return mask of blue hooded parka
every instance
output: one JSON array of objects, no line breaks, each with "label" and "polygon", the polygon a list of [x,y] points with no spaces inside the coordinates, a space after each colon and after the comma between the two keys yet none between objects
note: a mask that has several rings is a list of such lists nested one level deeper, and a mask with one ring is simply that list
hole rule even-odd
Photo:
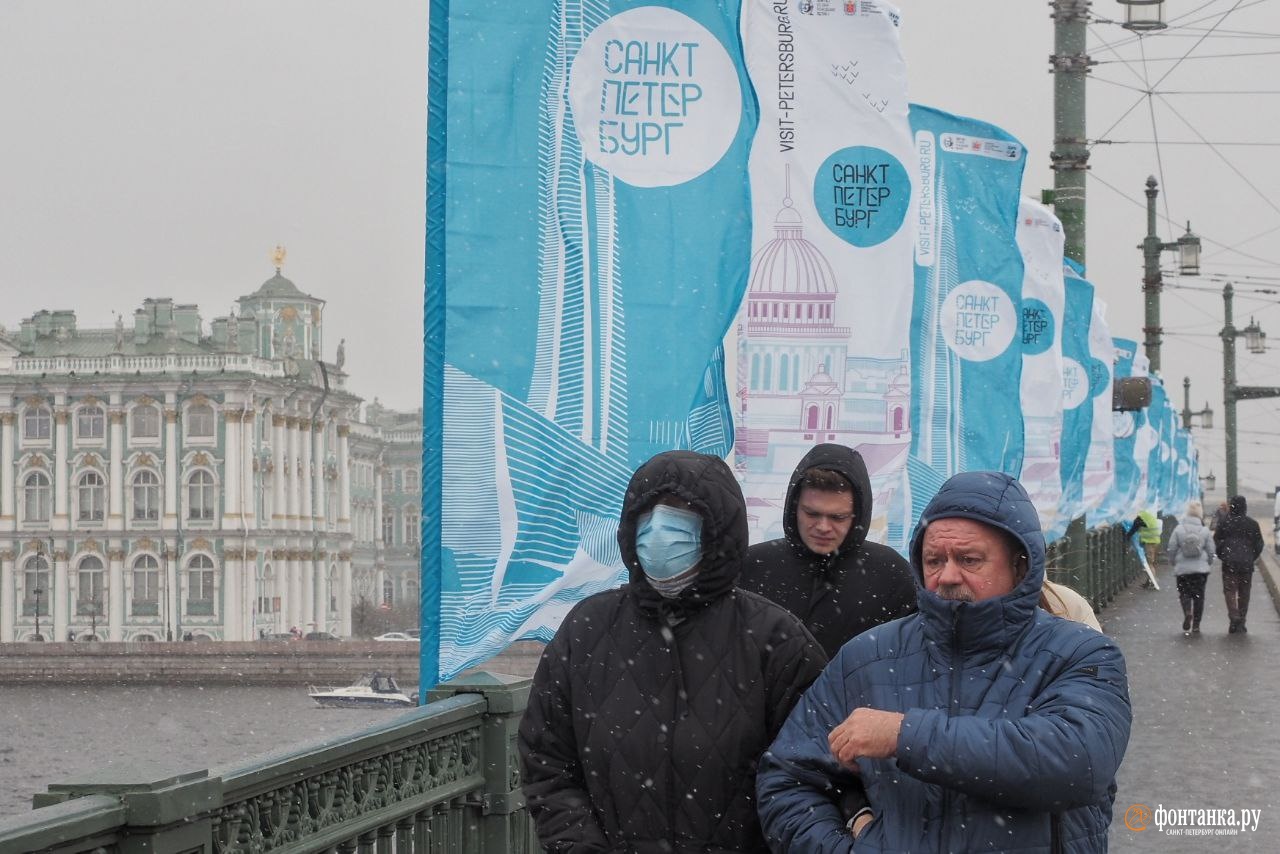
[{"label": "blue hooded parka", "polygon": [[[951,477],[926,508],[913,535],[910,558],[918,583],[918,613],[868,630],[845,645],[803,697],[761,762],[757,782],[761,823],[772,850],[809,853],[853,851],[853,840],[830,792],[862,783],[875,818],[857,840],[857,852],[1105,852],[1115,790],[1114,778],[1127,745],[1132,717],[1123,656],[1111,640],[1089,627],[1053,616],[1037,607],[1045,570],[1045,547],[1038,516],[1025,490],[1014,478],[995,472],[972,472]],[[976,520],[1012,534],[1026,549],[1028,572],[1008,594],[976,602],[948,601],[924,589],[920,555],[925,527],[933,520],[958,517]],[[828,733],[859,706],[904,713],[895,758],[858,760],[858,775],[840,766],[828,747]]]}]

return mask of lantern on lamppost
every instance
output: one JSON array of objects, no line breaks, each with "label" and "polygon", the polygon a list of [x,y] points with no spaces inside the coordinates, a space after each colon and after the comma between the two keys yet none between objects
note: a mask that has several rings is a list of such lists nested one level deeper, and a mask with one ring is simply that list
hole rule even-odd
[{"label": "lantern on lamppost", "polygon": [[1121,25],[1126,29],[1141,33],[1165,29],[1167,25],[1164,20],[1163,0],[1118,0],[1126,9],[1125,22]]},{"label": "lantern on lamppost", "polygon": [[1262,354],[1266,352],[1265,333],[1252,317],[1250,324],[1244,328],[1242,332],[1248,351],[1253,354]]}]

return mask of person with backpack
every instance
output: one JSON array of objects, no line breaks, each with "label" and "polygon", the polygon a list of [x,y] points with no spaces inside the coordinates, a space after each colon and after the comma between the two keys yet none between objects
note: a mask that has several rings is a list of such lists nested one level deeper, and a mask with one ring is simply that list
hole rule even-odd
[{"label": "person with backpack", "polygon": [[1230,513],[1214,532],[1216,551],[1222,562],[1223,587],[1229,619],[1229,633],[1248,633],[1245,626],[1250,596],[1252,577],[1255,563],[1265,547],[1259,524],[1247,514],[1247,502],[1243,495],[1235,495],[1228,500]]},{"label": "person with backpack", "polygon": [[1168,545],[1169,562],[1173,567],[1184,619],[1182,625],[1184,636],[1199,633],[1204,609],[1206,584],[1215,556],[1215,545],[1213,537],[1203,521],[1203,507],[1200,501],[1193,500],[1188,503],[1186,513],[1172,533]]}]

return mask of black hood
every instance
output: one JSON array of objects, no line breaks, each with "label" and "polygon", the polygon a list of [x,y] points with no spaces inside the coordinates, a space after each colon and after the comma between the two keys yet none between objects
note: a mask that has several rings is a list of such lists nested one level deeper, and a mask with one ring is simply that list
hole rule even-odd
[{"label": "black hood", "polygon": [[[655,456],[641,466],[632,477],[625,494],[618,530],[618,542],[623,560],[628,569],[631,585],[643,608],[656,611],[665,605],[668,610],[686,614],[731,591],[734,586],[748,547],[748,526],[742,492],[728,465],[718,457],[687,451],[670,451]],[[670,494],[689,502],[702,518],[702,555],[696,581],[673,600],[664,600],[649,584],[636,554],[635,537],[638,517],[653,506],[659,496]]]},{"label": "black hood", "polygon": [[1229,507],[1231,515],[1239,516],[1243,516],[1247,515],[1247,503],[1246,498],[1242,495],[1237,495],[1229,498]]},{"label": "black hood", "polygon": [[826,443],[817,445],[804,456],[794,471],[789,483],[783,515],[784,533],[788,542],[803,555],[823,559],[827,557],[816,555],[805,546],[800,536],[797,524],[797,504],[804,473],[807,469],[815,467],[840,474],[852,485],[854,499],[855,517],[847,535],[834,554],[838,556],[857,549],[865,539],[872,515],[872,494],[869,476],[864,461],[858,452],[844,445]]}]

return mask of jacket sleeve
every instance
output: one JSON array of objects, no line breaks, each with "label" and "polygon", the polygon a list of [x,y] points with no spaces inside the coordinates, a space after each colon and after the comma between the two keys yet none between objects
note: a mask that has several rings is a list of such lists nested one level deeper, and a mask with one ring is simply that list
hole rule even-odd
[{"label": "jacket sleeve", "polygon": [[1104,636],[1089,633],[1064,669],[1043,689],[1024,718],[994,719],[974,716],[950,717],[945,710],[912,709],[906,713],[899,738],[896,762],[901,770],[924,782],[941,785],[1003,806],[1052,811],[1091,805],[1105,797],[1126,750],[1132,718],[1124,660],[1118,648]]},{"label": "jacket sleeve", "polygon": [[791,713],[768,751],[762,756],[757,777],[757,795],[760,820],[770,849],[775,852],[805,852],[809,854],[846,854],[853,850],[853,838],[845,829],[845,819],[839,802],[862,787],[858,777],[840,766],[828,748],[828,733],[843,719],[839,712],[846,708],[839,655],[805,693]]},{"label": "jacket sleeve", "polygon": [[1265,549],[1265,543],[1262,536],[1260,527],[1255,520],[1249,520],[1253,522],[1251,526],[1251,536],[1253,548],[1252,558],[1255,562],[1259,558]]},{"label": "jacket sleeve", "polygon": [[825,651],[803,624],[788,613],[787,618],[772,634],[765,675],[769,714],[767,734],[771,742],[804,692],[820,674],[827,661]]},{"label": "jacket sleeve", "polygon": [[562,631],[544,650],[535,674],[527,707],[518,731],[519,748],[523,769],[523,789],[543,851],[580,853],[608,851],[608,840],[596,819],[584,780],[573,725],[571,686]]},{"label": "jacket sleeve", "polygon": [[1167,544],[1166,554],[1168,562],[1172,566],[1176,565],[1176,561],[1183,534],[1183,525],[1178,525],[1171,535]]}]

